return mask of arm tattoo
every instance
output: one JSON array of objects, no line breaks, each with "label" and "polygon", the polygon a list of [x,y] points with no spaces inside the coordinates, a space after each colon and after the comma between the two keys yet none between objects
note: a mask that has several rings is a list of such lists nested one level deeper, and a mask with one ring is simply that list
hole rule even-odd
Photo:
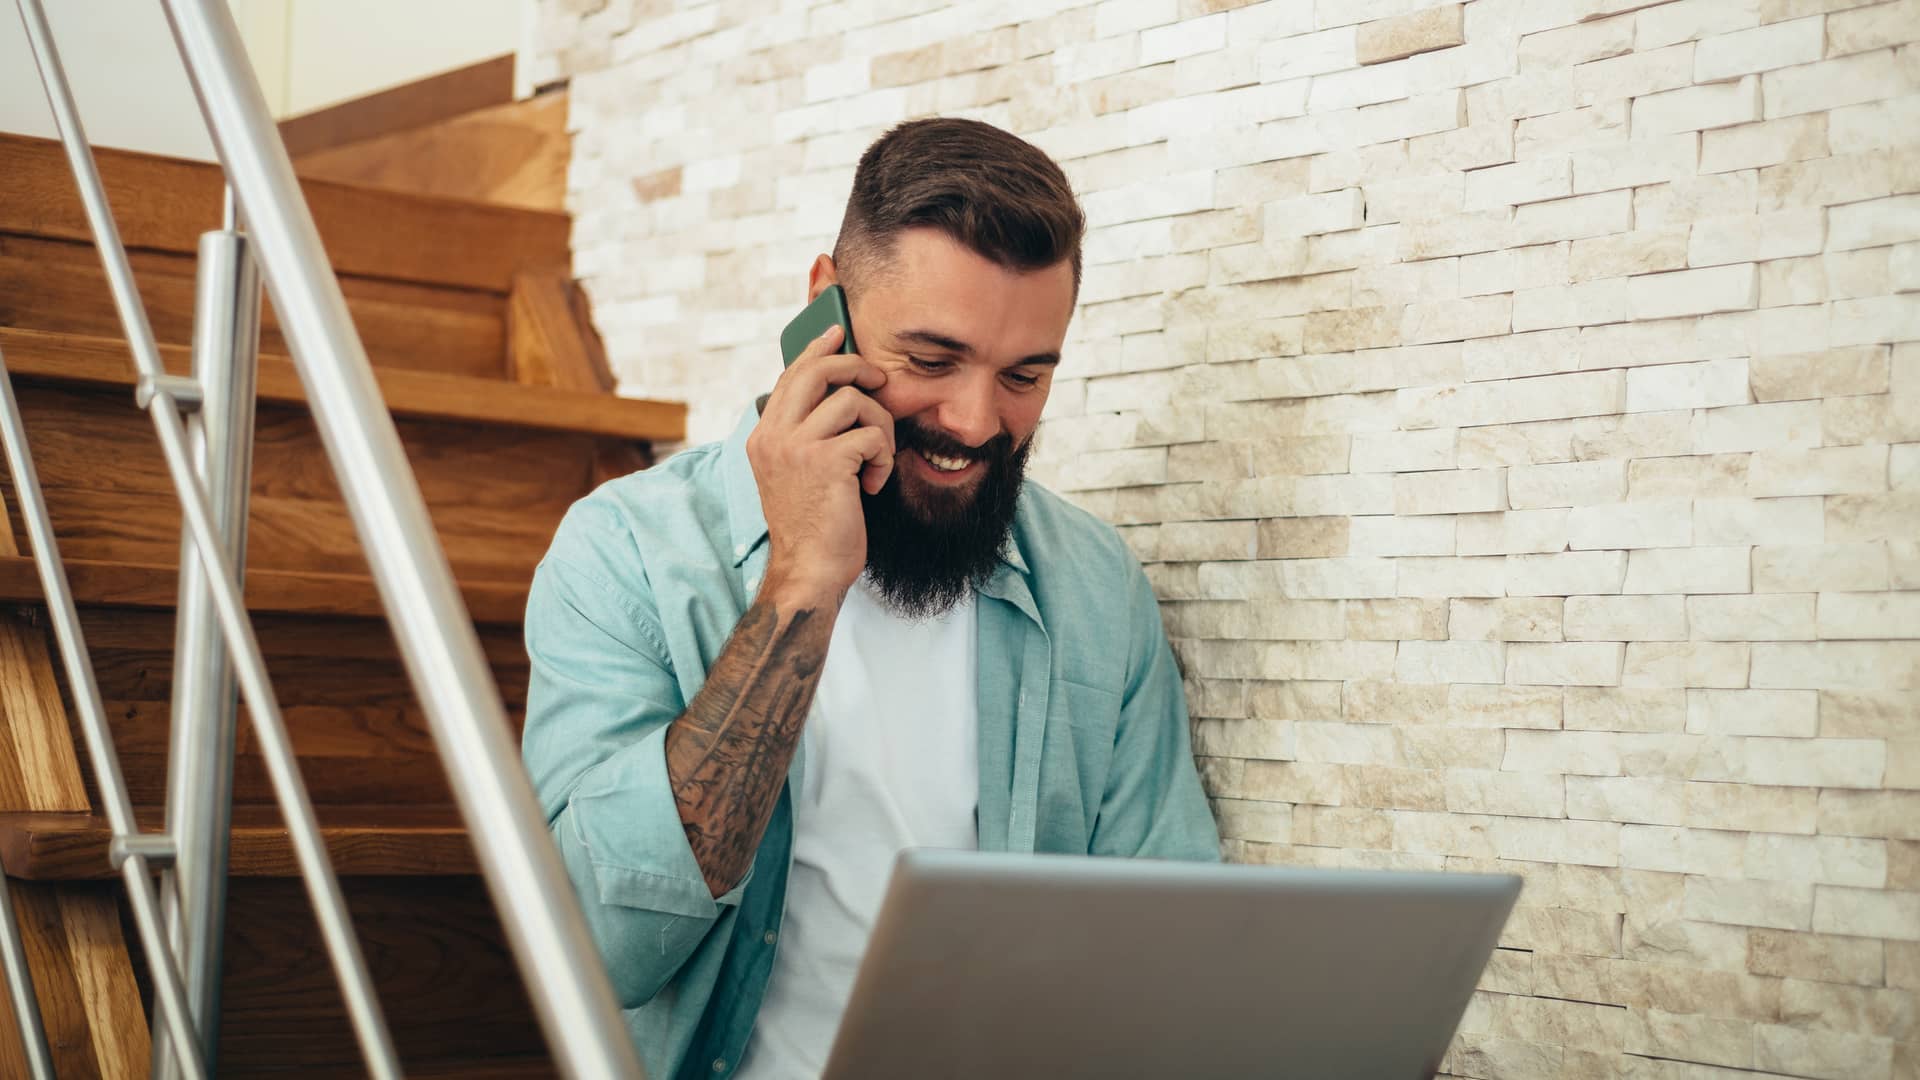
[{"label": "arm tattoo", "polygon": [[770,603],[756,603],[743,618],[686,712],[668,727],[665,745],[667,770],[689,844],[715,897],[734,887],[750,867],[784,780],[820,677],[831,638],[832,614],[808,609],[781,612]]}]

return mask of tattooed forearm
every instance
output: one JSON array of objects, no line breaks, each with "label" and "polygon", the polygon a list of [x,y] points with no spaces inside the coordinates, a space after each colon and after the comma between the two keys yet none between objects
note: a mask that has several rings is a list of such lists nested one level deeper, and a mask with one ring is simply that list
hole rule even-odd
[{"label": "tattooed forearm", "polygon": [[783,610],[765,600],[748,610],[687,710],[668,727],[665,748],[667,769],[686,834],[710,889],[716,897],[736,885],[749,869],[786,775],[827,655],[835,612],[809,608]]}]

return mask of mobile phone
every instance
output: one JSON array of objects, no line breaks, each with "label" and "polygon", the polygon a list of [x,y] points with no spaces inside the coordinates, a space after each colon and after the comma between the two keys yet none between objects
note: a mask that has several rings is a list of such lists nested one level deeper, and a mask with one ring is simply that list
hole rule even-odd
[{"label": "mobile phone", "polygon": [[781,346],[785,365],[790,366],[818,336],[825,332],[829,326],[839,323],[843,331],[839,353],[851,353],[855,351],[852,330],[844,291],[837,283],[828,286],[791,321],[781,334]]}]

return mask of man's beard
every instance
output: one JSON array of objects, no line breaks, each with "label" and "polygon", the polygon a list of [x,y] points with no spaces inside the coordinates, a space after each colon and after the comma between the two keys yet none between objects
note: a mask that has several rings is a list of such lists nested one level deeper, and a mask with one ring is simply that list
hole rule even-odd
[{"label": "man's beard", "polygon": [[[1004,431],[979,447],[971,447],[904,417],[895,421],[896,467],[877,495],[862,495],[867,532],[867,569],[871,581],[889,608],[910,619],[931,619],[947,613],[974,588],[985,583],[996,570],[1012,526],[1032,439],[1015,448],[1011,435]],[[986,471],[977,482],[958,490],[917,482],[911,500],[904,491],[898,456],[908,451],[980,462]]]}]

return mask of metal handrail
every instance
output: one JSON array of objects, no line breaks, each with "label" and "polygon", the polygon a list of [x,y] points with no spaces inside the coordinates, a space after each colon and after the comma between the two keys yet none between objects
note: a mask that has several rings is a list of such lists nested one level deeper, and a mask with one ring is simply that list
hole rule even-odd
[{"label": "metal handrail", "polygon": [[22,518],[26,527],[83,736],[116,845],[115,856],[127,887],[136,932],[149,958],[155,986],[155,1008],[165,1022],[184,1070],[196,1078],[205,1074],[200,1044],[192,1025],[179,972],[165,938],[150,873],[150,857],[165,855],[165,849],[128,842],[139,834],[72,595],[26,438],[24,423],[3,357],[0,353],[0,444],[4,446]]},{"label": "metal handrail", "polygon": [[[52,1058],[26,956],[26,952],[4,873],[0,873],[0,965],[4,965],[4,974],[29,1073],[34,1080],[53,1080]],[[4,366],[0,364],[0,377],[4,377]]]},{"label": "metal handrail", "polygon": [[221,0],[166,0],[166,9],[222,163],[248,220],[282,328],[440,754],[552,1051],[571,1076],[636,1077],[644,1074],[508,724],[505,708],[362,345],[227,5]]},{"label": "metal handrail", "polygon": [[[242,209],[295,366],[366,553],[414,688],[426,712],[472,841],[554,1056],[572,1077],[645,1077],[513,740],[502,701],[358,336],[227,6],[222,0],[163,0],[171,28],[231,187]],[[133,354],[140,406],[150,413],[241,689],[364,1054],[376,1076],[398,1075],[398,1067],[267,676],[212,509],[193,466],[179,406],[197,385],[165,373],[38,0],[18,0]],[[156,916],[145,852],[171,847],[138,838],[76,617],[2,363],[9,451],[23,505],[55,627],[133,901],[135,922],[156,974],[156,1007],[188,1075],[200,1075],[203,1060],[176,964]]]},{"label": "metal handrail", "polygon": [[[210,590],[183,529],[178,593],[165,830],[174,841],[177,858],[160,883],[163,913],[210,1070],[217,1069],[221,966],[237,728],[237,680],[223,640],[209,615]],[[226,556],[244,573],[256,398],[261,282],[246,236],[237,230],[233,194],[228,188],[222,228],[200,236],[192,367],[202,401],[188,425],[197,471],[210,493]],[[154,1080],[174,1080],[178,1075],[157,1033],[153,1061]]]},{"label": "metal handrail", "polygon": [[[183,512],[183,520],[211,593],[213,611],[233,657],[265,765],[363,1053],[376,1077],[398,1077],[398,1062],[315,817],[280,710],[207,497],[194,470],[175,380],[168,377],[148,320],[40,0],[17,0],[49,101],[139,374],[138,405],[149,413]],[[10,459],[63,658],[68,671],[112,833],[123,849],[139,832],[113,747],[84,640],[9,382],[6,405]],[[189,1076],[205,1076],[205,1052],[197,1033],[176,958],[166,939],[156,896],[139,846],[123,865],[142,942],[159,973],[156,1007],[164,1013],[169,1048]],[[156,850],[171,855],[170,837]]]}]

